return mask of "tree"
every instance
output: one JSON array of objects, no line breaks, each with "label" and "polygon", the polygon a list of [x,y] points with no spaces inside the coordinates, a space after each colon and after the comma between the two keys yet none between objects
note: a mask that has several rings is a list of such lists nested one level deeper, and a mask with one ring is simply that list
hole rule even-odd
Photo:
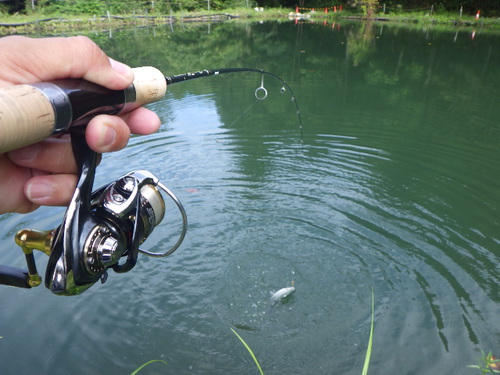
[{"label": "tree", "polygon": [[354,0],[353,5],[356,6],[360,6],[362,10],[364,15],[369,19],[372,18],[376,10],[377,5],[378,7],[379,1],[377,0]]}]

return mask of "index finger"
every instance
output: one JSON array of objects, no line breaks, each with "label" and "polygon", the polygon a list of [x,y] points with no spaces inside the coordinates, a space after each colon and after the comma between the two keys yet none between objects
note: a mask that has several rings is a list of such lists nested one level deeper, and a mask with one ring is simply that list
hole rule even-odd
[{"label": "index finger", "polygon": [[0,85],[31,83],[58,79],[73,78],[82,78],[114,90],[120,90],[129,86],[133,80],[133,73],[130,67],[110,59],[101,48],[88,38],[83,36],[69,37],[45,38],[36,39],[18,36],[0,37]]}]

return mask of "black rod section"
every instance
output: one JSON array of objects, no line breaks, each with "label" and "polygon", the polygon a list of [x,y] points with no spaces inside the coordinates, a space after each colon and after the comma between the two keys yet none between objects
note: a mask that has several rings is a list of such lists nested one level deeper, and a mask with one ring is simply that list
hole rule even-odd
[{"label": "black rod section", "polygon": [[0,265],[0,284],[18,287],[25,288],[32,288],[28,283],[28,272],[24,270],[8,266]]},{"label": "black rod section", "polygon": [[165,77],[168,85],[193,79],[198,78],[211,76],[223,74],[227,73],[242,72],[253,72],[270,74],[274,76],[273,74],[264,71],[260,69],[250,68],[222,68],[224,69],[209,70],[207,69],[199,71],[193,72],[189,72],[181,74],[170,76]]}]

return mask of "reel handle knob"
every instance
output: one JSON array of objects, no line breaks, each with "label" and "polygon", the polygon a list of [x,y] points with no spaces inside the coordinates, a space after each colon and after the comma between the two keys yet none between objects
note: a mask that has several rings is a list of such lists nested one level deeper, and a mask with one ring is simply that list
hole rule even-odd
[{"label": "reel handle knob", "polygon": [[86,125],[91,118],[99,114],[115,114],[128,112],[143,105],[161,99],[166,93],[166,80],[163,74],[157,69],[152,67],[133,68],[134,74],[133,84],[125,90],[110,90],[98,85],[82,80],[71,79],[42,83],[12,86],[0,89],[0,153],[38,142],[50,136],[66,132],[70,126]]}]

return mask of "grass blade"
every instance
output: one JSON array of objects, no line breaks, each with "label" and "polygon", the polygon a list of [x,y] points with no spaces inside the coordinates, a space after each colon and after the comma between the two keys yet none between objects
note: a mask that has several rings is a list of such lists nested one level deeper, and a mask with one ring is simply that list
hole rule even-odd
[{"label": "grass blade", "polygon": [[135,375],[142,369],[148,365],[154,362],[160,362],[165,364],[166,366],[167,364],[168,363],[162,360],[152,360],[150,361],[145,363],[135,370],[131,375]]},{"label": "grass blade", "polygon": [[240,335],[232,328],[230,328],[231,330],[238,338],[243,344],[250,354],[259,370],[261,375],[265,375],[264,374],[258,361],[256,357],[251,349]]},{"label": "grass blade", "polygon": [[370,335],[366,354],[363,368],[362,375],[367,375],[371,354],[373,338],[374,326],[374,296],[373,287],[372,290],[372,311],[371,324]]}]

